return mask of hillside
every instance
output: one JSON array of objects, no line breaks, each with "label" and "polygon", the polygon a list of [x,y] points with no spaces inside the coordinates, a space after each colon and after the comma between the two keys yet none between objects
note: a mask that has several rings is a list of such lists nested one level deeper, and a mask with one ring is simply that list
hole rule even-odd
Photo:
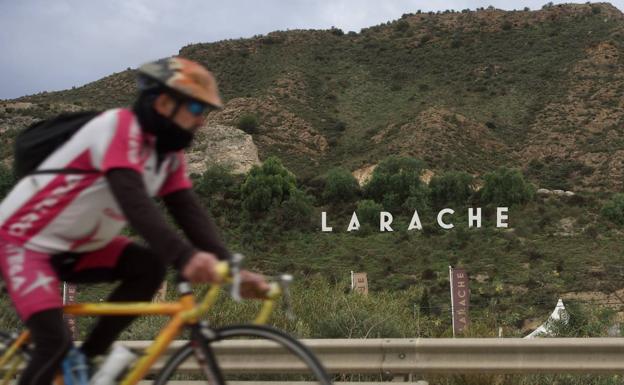
[{"label": "hillside", "polygon": [[[522,167],[540,187],[615,191],[622,188],[624,168],[624,63],[623,59],[624,15],[608,3],[552,6],[536,11],[505,11],[490,9],[473,11],[405,14],[402,19],[347,34],[339,29],[280,31],[252,38],[184,46],[179,54],[202,62],[217,74],[226,103],[224,111],[212,115],[209,125],[234,125],[243,114],[256,114],[261,124],[253,139],[261,159],[278,154],[297,175],[307,180],[333,165],[343,165],[352,171],[378,162],[389,153],[411,155],[426,161],[434,172],[458,168],[479,175],[500,165]],[[0,130],[22,127],[31,120],[68,108],[104,108],[127,104],[132,100],[134,71],[128,70],[70,90],[33,95],[0,103]]]},{"label": "hillside", "polygon": [[[437,336],[448,334],[448,264],[466,267],[470,273],[474,322],[487,328],[487,336],[502,326],[513,335],[521,335],[541,323],[560,297],[594,307],[606,304],[613,313],[622,311],[622,228],[601,215],[602,204],[624,185],[624,15],[608,3],[544,7],[538,11],[502,11],[488,8],[474,11],[405,14],[401,19],[355,32],[299,30],[274,32],[264,36],[182,47],[180,54],[203,63],[217,74],[226,104],[224,110],[212,113],[188,154],[196,189],[213,213],[231,248],[252,256],[250,263],[265,272],[288,271],[306,278],[299,289],[301,306],[305,308],[309,282],[341,292],[352,269],[369,273],[371,293],[402,296],[400,306],[409,328],[375,330],[376,336],[413,336],[412,307],[418,302],[431,327],[424,335]],[[577,195],[539,195],[526,204],[510,207],[510,229],[494,229],[493,207],[484,206],[484,228],[468,228],[465,204],[479,203],[478,192],[458,206],[454,229],[446,232],[436,227],[434,206],[421,210],[424,231],[406,231],[412,212],[395,212],[395,233],[378,233],[373,223],[358,233],[346,233],[347,224],[361,194],[342,206],[328,206],[322,199],[323,175],[334,166],[341,166],[363,179],[388,155],[407,155],[426,161],[426,179],[445,171],[462,170],[477,176],[477,185],[483,184],[482,175],[501,166],[518,167],[539,188],[573,190]],[[0,102],[0,158],[10,163],[12,141],[17,131],[34,121],[62,111],[114,107],[132,103],[135,71],[130,69],[70,90],[43,93]],[[298,177],[299,186],[313,197],[313,215],[294,219],[298,226],[284,225],[284,212],[270,213],[268,221],[249,221],[241,202],[241,176],[204,172],[207,160],[234,164],[240,174],[274,154]],[[239,118],[253,114],[260,124],[251,135],[236,128]],[[320,233],[320,210],[329,210],[335,233]],[[369,305],[368,310],[358,313],[359,318],[386,317],[383,306]],[[330,328],[311,326],[302,335],[341,336]],[[85,298],[100,298],[99,292],[85,292]],[[616,317],[624,323],[624,311]],[[323,284],[315,281],[318,272]]]}]

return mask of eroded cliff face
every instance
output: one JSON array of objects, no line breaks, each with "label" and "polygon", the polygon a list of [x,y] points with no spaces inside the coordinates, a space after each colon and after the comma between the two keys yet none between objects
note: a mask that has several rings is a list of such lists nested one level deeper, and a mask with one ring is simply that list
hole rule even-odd
[{"label": "eroded cliff face", "polygon": [[195,137],[193,145],[187,153],[188,168],[191,173],[203,173],[208,165],[213,164],[223,165],[231,169],[232,173],[246,173],[252,166],[260,163],[257,147],[254,142],[252,136],[234,127],[225,125],[208,123],[201,127]]}]

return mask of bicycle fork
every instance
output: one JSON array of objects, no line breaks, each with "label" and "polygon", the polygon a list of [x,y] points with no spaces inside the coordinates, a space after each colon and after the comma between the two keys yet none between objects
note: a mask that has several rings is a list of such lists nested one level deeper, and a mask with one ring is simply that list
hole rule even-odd
[{"label": "bicycle fork", "polygon": [[213,331],[209,328],[207,326],[205,322],[199,322],[191,327],[191,340],[190,342],[201,369],[211,385],[225,385],[225,381],[222,373],[210,344],[210,343],[216,339]]}]

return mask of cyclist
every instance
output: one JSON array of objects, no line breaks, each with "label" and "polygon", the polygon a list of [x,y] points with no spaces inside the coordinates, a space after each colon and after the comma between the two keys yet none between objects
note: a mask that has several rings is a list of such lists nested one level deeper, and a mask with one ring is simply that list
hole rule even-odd
[{"label": "cyclist", "polygon": [[[195,132],[203,123],[208,110],[222,108],[222,103],[214,76],[198,63],[177,56],[145,64],[138,69],[139,94],[132,109],[117,108],[105,111],[90,121],[45,160],[38,170],[71,168],[73,172],[31,174],[21,179],[0,205],[0,268],[16,310],[29,329],[35,346],[32,358],[19,381],[20,385],[49,385],[60,363],[71,346],[70,334],[63,320],[59,281],[82,282],[122,281],[109,297],[108,301],[142,301],[151,299],[164,279],[166,266],[171,263],[184,278],[192,282],[207,282],[216,280],[214,268],[218,260],[228,259],[230,254],[219,238],[215,226],[203,209],[191,189],[191,182],[186,172],[183,149],[189,146]],[[81,348],[88,359],[105,352],[119,334],[135,317],[102,317],[94,326]],[[261,274],[243,271],[241,293],[245,297],[259,296],[269,288]],[[181,237],[169,225],[153,200],[153,196],[160,196],[173,217],[185,233],[186,239]],[[118,234],[127,223],[148,242],[147,248]],[[86,170],[79,174],[75,169]]]}]

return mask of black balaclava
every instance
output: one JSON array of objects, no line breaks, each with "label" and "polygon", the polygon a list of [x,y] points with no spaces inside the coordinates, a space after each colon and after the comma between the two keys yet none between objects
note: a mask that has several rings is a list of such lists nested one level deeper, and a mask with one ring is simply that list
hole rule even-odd
[{"label": "black balaclava", "polygon": [[153,104],[156,98],[161,92],[144,92],[140,94],[135,103],[133,109],[143,130],[156,136],[156,148],[159,160],[163,158],[166,153],[178,151],[190,146],[193,138],[193,133],[176,124],[172,119],[183,104],[182,100],[172,95],[177,103],[175,108],[170,117],[163,116],[154,109]]}]

